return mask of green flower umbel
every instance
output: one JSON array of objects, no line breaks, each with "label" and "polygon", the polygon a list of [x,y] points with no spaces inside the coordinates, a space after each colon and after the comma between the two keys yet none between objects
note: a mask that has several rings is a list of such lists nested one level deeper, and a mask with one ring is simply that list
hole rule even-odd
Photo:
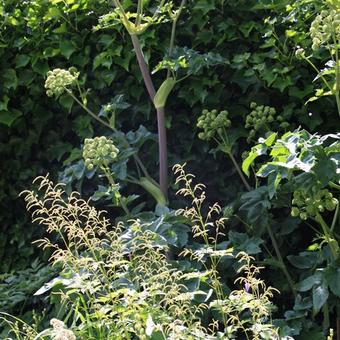
[{"label": "green flower umbel", "polygon": [[324,210],[332,211],[337,207],[338,201],[332,194],[328,189],[323,189],[318,191],[311,195],[307,192],[302,190],[295,191],[293,195],[291,215],[294,217],[299,217],[303,220],[306,220],[307,218],[314,217],[319,213],[326,211]]},{"label": "green flower umbel", "polygon": [[276,131],[282,129],[286,129],[289,125],[289,123],[285,121],[283,117],[276,112],[275,108],[269,106],[259,105],[253,101],[250,105],[251,112],[247,115],[246,120],[245,128],[250,130],[247,140],[249,142],[258,134],[260,134],[272,131]]},{"label": "green flower umbel", "polygon": [[100,167],[107,166],[115,160],[119,151],[117,147],[113,143],[113,141],[103,136],[99,137],[96,137],[92,139],[85,139],[83,151],[83,156],[85,163],[85,165],[88,170],[92,170],[96,166]]},{"label": "green flower umbel", "polygon": [[215,137],[216,133],[221,134],[223,133],[223,129],[230,128],[231,122],[228,118],[228,111],[221,111],[219,114],[216,109],[209,111],[205,109],[202,111],[202,115],[198,118],[197,127],[198,127],[204,130],[198,134],[198,137],[203,140],[210,140]]},{"label": "green flower umbel", "polygon": [[57,68],[47,73],[47,78],[45,82],[46,93],[49,97],[54,95],[57,97],[64,93],[67,87],[71,86],[75,84],[78,78],[79,74],[74,67],[68,70]]}]

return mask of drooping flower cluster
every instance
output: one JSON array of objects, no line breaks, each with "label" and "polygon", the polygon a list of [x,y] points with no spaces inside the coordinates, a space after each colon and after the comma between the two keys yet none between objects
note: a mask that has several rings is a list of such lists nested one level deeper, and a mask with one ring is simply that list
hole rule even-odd
[{"label": "drooping flower cluster", "polygon": [[83,156],[85,163],[85,165],[88,170],[92,170],[96,166],[100,167],[104,165],[106,166],[111,163],[115,160],[119,151],[117,147],[113,143],[113,141],[103,136],[99,137],[96,137],[92,139],[85,139],[83,151]]},{"label": "drooping flower cluster", "polygon": [[311,49],[316,50],[320,48],[320,46],[328,42],[332,43],[338,43],[340,39],[340,12],[335,10],[323,10],[314,20],[311,25],[310,32],[313,43]]},{"label": "drooping flower cluster", "polygon": [[300,217],[303,221],[310,217],[315,217],[317,213],[321,213],[325,211],[325,210],[332,211],[337,207],[338,201],[332,194],[328,189],[323,189],[318,191],[312,196],[306,191],[299,190],[294,192],[292,202],[293,206],[290,214],[294,217]]},{"label": "drooping flower cluster", "polygon": [[74,85],[79,76],[79,72],[77,72],[75,68],[71,68],[68,70],[57,68],[47,73],[47,78],[45,82],[46,93],[49,97],[54,95],[57,97],[64,93],[66,88],[70,86]]},{"label": "drooping flower cluster", "polygon": [[249,135],[247,140],[249,143],[254,136],[255,138],[256,132],[262,132],[287,128],[289,125],[289,123],[284,121],[284,119],[281,115],[277,115],[275,108],[258,104],[253,102],[249,105],[252,110],[248,116],[246,117],[246,121],[245,128],[250,129]]},{"label": "drooping flower cluster", "polygon": [[215,133],[222,134],[224,129],[230,127],[231,122],[228,118],[229,113],[225,110],[218,112],[215,108],[211,111],[204,109],[201,116],[198,118],[197,127],[198,127],[204,130],[198,134],[198,137],[203,140],[210,140],[217,134]]}]

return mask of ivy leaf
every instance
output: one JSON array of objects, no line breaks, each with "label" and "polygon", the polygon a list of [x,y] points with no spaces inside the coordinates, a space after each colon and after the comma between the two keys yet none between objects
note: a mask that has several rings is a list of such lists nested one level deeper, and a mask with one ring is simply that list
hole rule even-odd
[{"label": "ivy leaf", "polygon": [[72,54],[76,51],[76,49],[75,44],[68,40],[63,40],[62,42],[61,40],[59,47],[62,55],[69,59]]},{"label": "ivy leaf", "polygon": [[18,80],[16,72],[14,69],[8,68],[10,69],[6,69],[3,73],[2,71],[2,86],[8,89],[12,89],[14,90],[17,88],[18,84]]},{"label": "ivy leaf", "polygon": [[2,101],[0,101],[0,111],[6,111],[8,110],[8,106],[9,98],[7,95],[5,95],[2,97]]},{"label": "ivy leaf", "polygon": [[204,16],[206,14],[209,12],[209,11],[215,9],[215,3],[211,0],[198,0],[195,5],[194,9],[198,9],[202,11]]},{"label": "ivy leaf", "polygon": [[9,110],[11,111],[0,111],[0,123],[7,125],[9,127],[11,126],[16,119],[22,115],[22,112],[18,110],[14,109]]},{"label": "ivy leaf", "polygon": [[93,70],[94,70],[100,66],[106,67],[109,70],[112,64],[112,56],[107,52],[102,52],[95,57],[93,63]]},{"label": "ivy leaf", "polygon": [[30,59],[30,57],[28,55],[24,54],[20,55],[17,55],[17,57],[15,59],[16,68],[20,68],[25,66],[29,63]]}]

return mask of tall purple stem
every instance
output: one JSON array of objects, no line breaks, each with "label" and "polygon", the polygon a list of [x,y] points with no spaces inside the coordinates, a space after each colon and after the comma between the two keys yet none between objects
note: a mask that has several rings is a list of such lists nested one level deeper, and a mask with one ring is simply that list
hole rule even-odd
[{"label": "tall purple stem", "polygon": [[[165,114],[164,107],[157,109],[158,140],[159,148],[159,181],[160,187],[164,195],[167,197],[167,185],[168,187],[167,178],[167,143],[166,139],[165,118]],[[143,77],[144,82],[151,100],[153,101],[156,93],[151,77],[149,70],[144,58],[139,40],[136,34],[130,34],[139,66]]]}]

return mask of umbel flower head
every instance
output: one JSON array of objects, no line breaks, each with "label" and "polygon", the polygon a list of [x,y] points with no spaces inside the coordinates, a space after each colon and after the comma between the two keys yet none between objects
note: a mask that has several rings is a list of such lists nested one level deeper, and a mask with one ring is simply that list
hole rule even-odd
[{"label": "umbel flower head", "polygon": [[50,322],[50,323],[53,328],[52,337],[50,337],[54,340],[76,340],[76,338],[73,332],[72,331],[67,329],[64,323],[60,320],[53,318]]},{"label": "umbel flower head", "polygon": [[340,12],[335,10],[323,10],[314,20],[311,25],[310,31],[311,37],[313,42],[312,47],[313,50],[317,50],[320,46],[326,43],[335,43],[340,40]]},{"label": "umbel flower head", "polygon": [[58,97],[63,93],[68,86],[74,85],[78,78],[80,73],[73,67],[68,70],[57,68],[47,73],[47,78],[45,82],[46,93],[49,97],[54,95]]},{"label": "umbel flower head", "polygon": [[259,132],[264,131],[268,131],[280,129],[286,129],[289,125],[289,123],[284,121],[284,118],[280,115],[278,115],[274,107],[259,105],[253,101],[250,105],[251,112],[247,115],[246,120],[245,128],[250,130],[247,140],[249,143],[255,135]]},{"label": "umbel flower head", "polygon": [[323,190],[318,190],[311,195],[307,192],[302,190],[295,191],[293,195],[291,215],[294,217],[300,217],[303,221],[310,217],[315,217],[316,214],[324,212],[325,210],[332,211],[337,207],[338,201],[332,194],[328,189],[321,189]]},{"label": "umbel flower head", "polygon": [[211,140],[217,133],[222,134],[224,128],[229,128],[232,122],[228,118],[229,112],[224,110],[219,113],[216,109],[209,111],[204,109],[201,116],[198,119],[197,126],[204,131],[199,133],[198,137],[203,140]]},{"label": "umbel flower head", "polygon": [[92,170],[96,166],[100,167],[104,165],[106,166],[111,163],[115,160],[119,151],[117,147],[113,143],[113,141],[103,136],[99,137],[96,137],[92,139],[85,139],[83,151],[83,156],[85,163],[85,165],[88,170]]}]

